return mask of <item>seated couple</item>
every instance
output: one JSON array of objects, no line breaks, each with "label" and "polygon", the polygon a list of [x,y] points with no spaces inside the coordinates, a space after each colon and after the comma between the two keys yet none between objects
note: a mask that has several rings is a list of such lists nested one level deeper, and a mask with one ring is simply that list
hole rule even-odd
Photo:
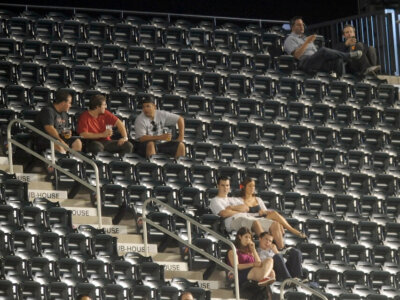
[{"label": "seated couple", "polygon": [[300,232],[294,228],[276,211],[268,210],[261,198],[255,196],[255,181],[250,178],[246,178],[243,182],[240,197],[228,197],[230,190],[230,181],[228,177],[220,177],[217,182],[218,190],[218,195],[210,200],[210,207],[213,213],[221,216],[224,220],[226,228],[229,232],[234,231],[238,231],[242,226],[254,232],[259,237],[263,232],[267,232],[271,234],[279,251],[285,247],[283,235],[285,229],[302,238],[306,238],[305,234]]}]

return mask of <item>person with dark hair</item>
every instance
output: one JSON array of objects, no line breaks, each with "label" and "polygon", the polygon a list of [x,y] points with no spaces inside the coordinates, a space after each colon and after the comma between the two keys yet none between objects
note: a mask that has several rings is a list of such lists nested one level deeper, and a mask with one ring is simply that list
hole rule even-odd
[{"label": "person with dark hair", "polygon": [[192,293],[188,291],[185,291],[180,295],[179,300],[194,300]]},{"label": "person with dark hair", "polygon": [[[210,200],[210,208],[213,213],[220,216],[224,219],[225,226],[228,231],[232,231],[237,230],[242,227],[245,227],[255,232],[258,237],[263,231],[269,231],[280,242],[279,247],[282,248],[284,247],[281,225],[277,222],[266,218],[259,218],[258,212],[251,212],[248,206],[244,204],[242,198],[232,197],[228,197],[230,190],[230,180],[226,177],[221,177],[217,179],[218,195]],[[266,208],[262,200],[260,199],[259,205],[266,210]]]},{"label": "person with dark hair", "polygon": [[357,40],[355,32],[355,28],[350,24],[346,24],[342,31],[344,42],[337,44],[334,48],[340,51],[347,52],[358,50],[362,51],[362,57],[358,60],[353,60],[349,61],[346,65],[346,70],[350,73],[361,75],[375,74],[381,69],[380,65],[377,65],[377,56],[375,48],[371,46],[367,46],[361,42]]},{"label": "person with dark hair", "polygon": [[91,297],[86,295],[78,295],[76,299],[77,300],[91,300]]},{"label": "person with dark hair", "polygon": [[258,212],[259,216],[268,218],[275,221],[282,225],[284,229],[285,228],[295,235],[301,238],[306,238],[306,235],[291,226],[284,217],[282,217],[277,211],[264,209],[257,204],[263,201],[260,198],[256,197],[255,190],[255,183],[254,179],[250,178],[245,178],[241,185],[241,190],[240,195],[243,200],[245,205],[249,207],[249,211],[254,212]]},{"label": "person with dark hair", "polygon": [[354,59],[358,59],[362,56],[362,52],[358,50],[348,52],[344,52],[324,47],[319,48],[318,50],[314,43],[317,35],[311,35],[307,37],[304,34],[304,30],[305,26],[301,17],[295,17],[291,19],[291,34],[288,35],[284,43],[284,48],[285,52],[295,57],[299,62],[299,68],[308,73],[315,73],[320,71],[327,72],[335,72],[339,76],[343,75],[344,61],[348,62]]},{"label": "person with dark hair", "polygon": [[[72,137],[71,125],[69,122],[68,112],[72,102],[72,96],[67,92],[60,90],[56,92],[55,98],[52,104],[43,108],[36,117],[35,122],[35,127],[59,141],[64,145],[69,147],[76,151],[82,151],[82,143],[80,139]],[[50,141],[39,135],[35,135],[35,145],[36,143],[38,152],[50,147]],[[54,143],[55,150],[61,153],[66,153],[65,148]]]},{"label": "person with dark hair", "polygon": [[[185,156],[184,132],[185,128],[185,124],[184,120],[181,116],[162,110],[157,110],[155,102],[153,98],[146,98],[142,103],[142,113],[136,118],[135,123],[136,143],[135,145],[137,154],[148,158],[157,153],[162,153],[175,156],[176,157]],[[178,125],[179,133],[176,140],[172,140],[171,131],[171,126],[175,127],[176,123]]]},{"label": "person with dark hair", "polygon": [[[275,274],[273,270],[273,262],[272,258],[266,259],[262,262],[256,250],[253,240],[251,232],[248,228],[242,227],[237,232],[234,244],[236,246],[238,259],[238,267],[239,285],[241,285],[248,280],[257,281],[259,286],[266,286],[275,282]],[[227,264],[234,267],[234,257],[233,250],[229,250],[227,254]]]},{"label": "person with dark hair", "polygon": [[297,278],[301,279],[303,277],[302,266],[302,256],[301,252],[297,249],[292,247],[288,248],[285,254],[287,258],[286,262],[282,254],[278,250],[276,246],[273,242],[273,236],[267,232],[263,232],[259,238],[259,247],[257,250],[261,261],[272,258],[274,262],[273,266],[276,276],[276,280],[283,281],[288,278]]},{"label": "person with dark hair", "polygon": [[[102,94],[98,94],[91,97],[89,104],[89,109],[81,114],[78,123],[78,132],[82,138],[86,139],[86,151],[96,154],[99,152],[104,151],[123,154],[132,152],[134,146],[128,140],[127,132],[124,125],[121,120],[109,111],[107,109],[106,99]],[[118,140],[112,140],[111,137],[113,134],[113,127],[117,127],[118,131],[121,136]]]}]

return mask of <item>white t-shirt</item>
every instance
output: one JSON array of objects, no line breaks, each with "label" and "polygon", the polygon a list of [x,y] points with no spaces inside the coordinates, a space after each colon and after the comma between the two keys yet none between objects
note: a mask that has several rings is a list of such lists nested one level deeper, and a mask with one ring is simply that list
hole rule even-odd
[{"label": "white t-shirt", "polygon": [[[218,196],[211,199],[210,200],[210,208],[213,213],[217,215],[219,215],[220,212],[225,209],[229,206],[235,206],[244,204],[243,199],[240,197],[229,197],[223,198]],[[230,217],[226,218],[225,217],[224,223],[225,221],[225,227],[229,230],[231,223],[234,218],[241,217],[257,217],[259,213],[238,213]],[[261,210],[267,210],[266,207],[261,198],[257,197],[256,197],[258,204],[259,205]]]},{"label": "white t-shirt", "polygon": [[267,250],[266,250],[259,248],[258,247],[257,251],[261,261],[262,261],[268,258],[272,258],[275,254],[271,249]]},{"label": "white t-shirt", "polygon": [[163,134],[163,130],[167,127],[175,126],[178,121],[180,117],[179,115],[171,113],[166,111],[160,110],[156,110],[153,120],[149,118],[142,112],[135,120],[135,139],[138,140],[143,136],[147,135],[154,136]]}]

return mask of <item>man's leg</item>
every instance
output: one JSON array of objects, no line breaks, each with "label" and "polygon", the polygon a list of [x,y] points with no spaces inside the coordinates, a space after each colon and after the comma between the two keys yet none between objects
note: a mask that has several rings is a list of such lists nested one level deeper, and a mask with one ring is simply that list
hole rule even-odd
[{"label": "man's leg", "polygon": [[348,63],[350,72],[354,74],[362,74],[365,70],[371,66],[372,66],[366,54],[367,54],[367,50],[368,48],[364,46],[364,44],[360,42],[359,42],[354,46],[354,50],[358,50],[362,51],[362,55],[360,59],[356,60],[350,60]]},{"label": "man's leg", "polygon": [[102,142],[98,141],[90,141],[87,146],[87,150],[88,152],[92,152],[94,154],[98,154],[96,153],[100,152],[104,151],[104,146]]},{"label": "man's leg", "polygon": [[121,153],[119,154],[131,153],[133,149],[133,145],[129,142],[128,141],[123,144],[120,147],[118,144],[118,140],[113,140],[105,142],[105,151],[107,151],[111,153]]},{"label": "man's leg", "polygon": [[[311,72],[326,71],[326,64],[330,61],[335,61],[335,60],[339,61],[341,59],[346,61],[350,59],[350,53],[343,52],[325,47],[321,47],[317,52],[310,56],[305,59],[303,63],[300,64],[302,69],[307,72]],[[335,69],[330,70],[336,72],[339,70],[335,66]]]},{"label": "man's leg", "polygon": [[273,257],[274,264],[273,265],[274,270],[276,274],[276,279],[279,281],[283,281],[288,278],[291,278],[291,275],[288,270],[283,257],[281,254],[275,254]]},{"label": "man's leg", "polygon": [[76,151],[82,151],[82,141],[79,139],[77,139],[72,143],[71,148]]},{"label": "man's leg", "polygon": [[182,142],[180,142],[177,149],[175,156],[175,158],[182,157],[180,156],[185,156],[186,152],[185,154],[185,144]]},{"label": "man's leg", "polygon": [[148,143],[147,141],[146,150],[146,157],[148,158],[155,154],[156,154],[156,152],[155,143],[150,141]]},{"label": "man's leg", "polygon": [[292,277],[302,278],[303,275],[302,270],[302,255],[300,250],[293,248],[289,250],[287,259],[286,264],[286,266],[288,270]]},{"label": "man's leg", "polygon": [[371,66],[375,66],[379,64],[377,62],[377,58],[376,49],[374,47],[370,46],[366,49],[366,57],[367,57],[369,62]]}]

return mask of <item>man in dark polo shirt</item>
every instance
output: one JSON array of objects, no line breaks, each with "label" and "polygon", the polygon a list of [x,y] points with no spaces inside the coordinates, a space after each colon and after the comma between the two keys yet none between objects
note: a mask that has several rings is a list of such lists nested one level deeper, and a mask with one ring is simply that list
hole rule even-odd
[{"label": "man in dark polo shirt", "polygon": [[[68,92],[62,91],[57,91],[54,102],[50,105],[43,108],[37,116],[35,120],[35,126],[60,142],[76,151],[82,151],[82,143],[80,139],[72,137],[71,126],[70,126],[67,112],[71,106],[72,101],[72,97]],[[36,144],[40,152],[50,147],[50,143],[48,139],[43,138],[42,136],[36,135]],[[61,153],[66,153],[65,149],[61,146],[54,144],[55,150]]]}]

